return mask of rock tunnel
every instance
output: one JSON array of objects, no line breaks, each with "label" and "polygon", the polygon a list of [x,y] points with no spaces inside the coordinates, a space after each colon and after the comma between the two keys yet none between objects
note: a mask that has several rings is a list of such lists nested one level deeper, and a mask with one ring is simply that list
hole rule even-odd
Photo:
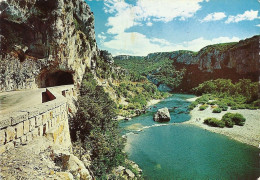
[{"label": "rock tunnel", "polygon": [[45,87],[49,87],[65,85],[74,84],[73,77],[72,73],[71,72],[61,71],[55,71],[57,72],[47,73],[44,79],[43,80],[43,86]]}]

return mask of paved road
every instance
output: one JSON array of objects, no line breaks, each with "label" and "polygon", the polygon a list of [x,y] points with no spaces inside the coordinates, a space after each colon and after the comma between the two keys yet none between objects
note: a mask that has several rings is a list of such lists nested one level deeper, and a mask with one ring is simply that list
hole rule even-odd
[{"label": "paved road", "polygon": [[46,88],[40,88],[42,89],[30,90],[18,91],[4,92],[0,93],[0,114],[5,114],[18,110],[22,109],[42,103],[42,92],[46,92]]},{"label": "paved road", "polygon": [[[29,90],[14,91],[8,92],[4,92],[0,93],[0,115],[11,113],[11,112],[34,106],[42,103],[42,92],[46,92],[46,88],[39,88],[41,89]],[[70,89],[73,88],[73,85],[65,85],[61,86],[57,86],[53,87],[50,88],[54,88],[57,92],[61,94],[62,91],[66,89]]]}]

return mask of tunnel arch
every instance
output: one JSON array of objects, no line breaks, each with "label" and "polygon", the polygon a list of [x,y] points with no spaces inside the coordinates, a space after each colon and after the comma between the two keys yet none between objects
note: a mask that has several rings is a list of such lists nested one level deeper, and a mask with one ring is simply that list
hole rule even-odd
[{"label": "tunnel arch", "polygon": [[47,87],[59,86],[63,85],[67,85],[74,84],[73,75],[71,72],[61,71],[57,71],[53,72],[47,73],[43,81],[44,86]]}]

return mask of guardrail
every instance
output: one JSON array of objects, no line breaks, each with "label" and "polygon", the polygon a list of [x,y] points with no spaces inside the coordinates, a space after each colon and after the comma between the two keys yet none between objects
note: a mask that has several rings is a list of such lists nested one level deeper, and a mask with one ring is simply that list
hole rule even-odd
[{"label": "guardrail", "polygon": [[20,110],[12,113],[13,114],[4,115],[0,117],[0,154],[1,154],[9,149],[21,145],[29,144],[28,143],[35,138],[44,136],[50,139],[55,143],[62,143],[66,140],[63,138],[67,138],[68,146],[70,145],[70,140],[68,122],[68,107],[67,100],[68,96],[76,96],[75,92],[73,89],[73,84],[68,86],[53,87],[46,88],[46,92],[51,100],[41,104]]}]

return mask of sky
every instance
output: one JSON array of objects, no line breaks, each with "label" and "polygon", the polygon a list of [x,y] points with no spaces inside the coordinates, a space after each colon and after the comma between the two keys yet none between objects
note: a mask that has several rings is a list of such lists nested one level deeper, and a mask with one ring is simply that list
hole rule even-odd
[{"label": "sky", "polygon": [[180,50],[187,50],[198,51],[202,48],[208,45],[213,44],[230,42],[234,42],[260,34],[260,0],[85,0],[90,7],[94,14],[95,20],[95,26],[96,38],[99,49],[107,50],[114,55],[128,55],[145,56],[149,53],[158,52],[166,52]]}]

